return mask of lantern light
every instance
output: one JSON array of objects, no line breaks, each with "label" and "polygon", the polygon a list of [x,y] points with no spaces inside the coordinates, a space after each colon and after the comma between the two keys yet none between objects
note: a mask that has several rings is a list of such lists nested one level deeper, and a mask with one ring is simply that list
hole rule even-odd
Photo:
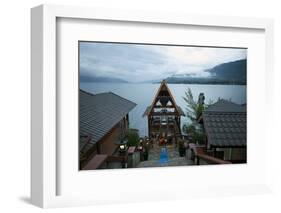
[{"label": "lantern light", "polygon": [[120,150],[124,150],[125,148],[125,144],[124,146],[123,144],[119,146]]},{"label": "lantern light", "polygon": [[127,150],[127,141],[126,141],[120,140],[122,141],[116,142],[116,145],[118,145],[119,149],[120,154],[121,153],[125,153]]}]

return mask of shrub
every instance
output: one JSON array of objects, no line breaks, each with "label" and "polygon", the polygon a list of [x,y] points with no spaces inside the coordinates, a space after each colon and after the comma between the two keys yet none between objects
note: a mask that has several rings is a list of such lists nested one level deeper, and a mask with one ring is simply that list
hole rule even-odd
[{"label": "shrub", "polygon": [[129,129],[127,133],[127,139],[128,141],[127,145],[130,146],[138,146],[139,144],[139,136],[138,131],[133,129]]},{"label": "shrub", "polygon": [[195,125],[191,124],[189,125],[184,125],[183,127],[183,131],[191,136],[192,140],[192,143],[197,143],[201,145],[205,144],[205,135],[203,131],[201,130],[196,129]]},{"label": "shrub", "polygon": [[179,144],[178,148],[179,154],[181,157],[185,156],[186,152],[186,149],[184,145],[184,140],[183,140],[179,138],[178,141],[178,146]]}]

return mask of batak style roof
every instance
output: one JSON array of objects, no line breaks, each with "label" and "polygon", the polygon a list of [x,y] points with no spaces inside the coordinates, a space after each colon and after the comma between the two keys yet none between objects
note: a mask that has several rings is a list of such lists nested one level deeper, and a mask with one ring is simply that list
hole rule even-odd
[{"label": "batak style roof", "polygon": [[214,104],[209,106],[203,113],[202,115],[204,126],[207,136],[208,140],[208,144],[215,147],[242,147],[246,146],[246,128],[247,130],[246,121],[246,105],[239,105],[229,101],[221,99]]},{"label": "batak style roof", "polygon": [[91,143],[96,143],[106,135],[112,128],[136,106],[136,104],[130,101],[111,92],[106,93],[94,94],[89,93],[82,90],[80,90],[80,125],[80,135],[91,135]]},{"label": "batak style roof", "polygon": [[167,84],[166,80],[163,80],[160,85],[156,94],[155,95],[151,105],[147,107],[144,113],[143,112],[143,117],[148,116],[153,112],[153,109],[157,104],[159,101],[164,108],[166,107],[168,102],[170,102],[174,108],[176,112],[179,116],[185,116],[184,112],[183,111],[180,106],[176,105],[175,99],[174,98]]}]

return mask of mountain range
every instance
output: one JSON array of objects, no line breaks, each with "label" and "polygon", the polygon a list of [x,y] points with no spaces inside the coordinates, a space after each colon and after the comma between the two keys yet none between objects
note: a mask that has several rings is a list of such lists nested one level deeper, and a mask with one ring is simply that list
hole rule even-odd
[{"label": "mountain range", "polygon": [[96,82],[113,83],[127,83],[129,82],[122,79],[111,77],[102,77],[94,76],[80,75],[80,82]]},{"label": "mountain range", "polygon": [[170,77],[166,78],[167,83],[184,83],[189,84],[193,83],[202,84],[235,84],[244,85],[246,84],[247,76],[247,60],[245,59],[241,59],[243,60],[239,60],[231,62],[220,64],[210,69],[204,70],[204,76],[208,76],[206,77],[194,76],[194,74],[186,74],[178,76],[175,75]]},{"label": "mountain range", "polygon": [[[176,83],[187,84],[229,84],[246,85],[247,77],[247,59],[243,59],[239,60],[220,64],[209,69],[204,70],[200,75],[186,73],[186,74],[175,75],[167,77],[165,80],[169,83],[173,83],[178,84]],[[128,83],[128,81],[119,78],[111,77],[91,76],[80,74],[80,82],[93,82],[116,83]],[[142,82],[143,83],[158,83],[162,81],[162,80],[154,80]]]}]

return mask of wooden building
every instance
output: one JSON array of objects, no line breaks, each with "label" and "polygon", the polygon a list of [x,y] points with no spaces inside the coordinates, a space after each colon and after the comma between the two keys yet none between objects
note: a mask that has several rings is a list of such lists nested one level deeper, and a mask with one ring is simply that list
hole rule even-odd
[{"label": "wooden building", "polygon": [[[80,155],[80,168],[83,169],[90,160],[94,158],[101,163],[102,159],[106,160],[106,157],[114,154],[118,146],[117,144],[125,135],[129,127],[129,113],[136,105],[136,104],[111,92],[97,94],[93,94],[80,90],[79,99],[80,99],[79,116],[79,131],[80,139],[79,143]],[[94,164],[98,162],[93,162]]]},{"label": "wooden building", "polygon": [[203,124],[203,128],[206,134],[207,141],[206,142],[206,149],[215,157],[234,163],[245,163],[247,156],[247,137],[246,133],[247,129],[247,120],[246,105],[241,105],[222,99],[215,103],[211,105],[206,109],[203,112],[198,121]]},{"label": "wooden building", "polygon": [[181,108],[177,105],[175,100],[165,80],[163,80],[153,100],[151,105],[147,107],[143,115],[143,116],[147,116],[148,128],[148,135],[150,138],[157,137],[163,137],[169,140],[181,135],[181,116],[184,116],[184,113]]}]

